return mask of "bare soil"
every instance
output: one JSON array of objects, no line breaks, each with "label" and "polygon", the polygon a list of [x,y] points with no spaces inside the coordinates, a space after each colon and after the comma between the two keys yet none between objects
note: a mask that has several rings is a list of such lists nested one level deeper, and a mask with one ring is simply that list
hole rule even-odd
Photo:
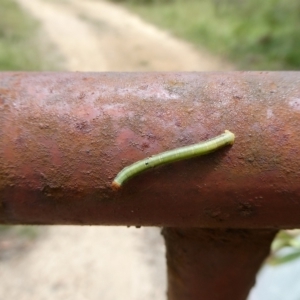
[{"label": "bare soil", "polygon": [[[166,276],[163,241],[158,228],[95,227],[55,226],[42,228],[37,239],[29,245],[8,239],[0,241],[0,250],[8,255],[0,255],[0,299],[37,300],[51,299],[60,300],[77,300],[89,299],[114,300],[118,299],[127,300],[166,300]],[[200,52],[188,43],[181,41],[145,22],[122,7],[105,1],[79,0],[18,0],[25,10],[40,21],[45,37],[53,43],[64,58],[64,69],[70,71],[208,71],[233,69],[230,65],[204,51]],[[11,246],[16,245],[17,249]]]}]

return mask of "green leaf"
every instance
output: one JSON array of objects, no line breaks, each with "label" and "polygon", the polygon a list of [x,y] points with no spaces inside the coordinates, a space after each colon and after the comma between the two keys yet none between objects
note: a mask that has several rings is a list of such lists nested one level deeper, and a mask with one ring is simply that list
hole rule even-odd
[{"label": "green leaf", "polygon": [[280,256],[278,256],[269,258],[268,263],[272,265],[278,265],[290,262],[300,257],[300,251],[299,251],[286,255],[278,257]]}]

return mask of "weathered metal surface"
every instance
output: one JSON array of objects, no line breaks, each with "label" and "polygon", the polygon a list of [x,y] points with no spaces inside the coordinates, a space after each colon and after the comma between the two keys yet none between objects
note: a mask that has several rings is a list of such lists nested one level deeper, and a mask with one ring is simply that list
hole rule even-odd
[{"label": "weathered metal surface", "polygon": [[[250,228],[290,228],[300,226],[300,72],[275,73],[261,72],[236,72],[232,73],[102,73],[0,73],[0,223],[67,224],[94,224],[145,225]],[[111,183],[115,175],[125,166],[153,154],[198,142],[222,133],[226,128],[236,134],[236,140],[233,146],[208,155],[158,168],[142,174],[127,182],[121,190],[116,192],[111,189]]]},{"label": "weathered metal surface", "polygon": [[219,300],[246,300],[249,292],[255,282],[255,276],[261,264],[269,252],[269,248],[276,231],[267,229],[261,230],[221,229],[165,228],[163,232],[165,238],[167,251],[168,277],[168,300],[196,300],[200,299]]}]

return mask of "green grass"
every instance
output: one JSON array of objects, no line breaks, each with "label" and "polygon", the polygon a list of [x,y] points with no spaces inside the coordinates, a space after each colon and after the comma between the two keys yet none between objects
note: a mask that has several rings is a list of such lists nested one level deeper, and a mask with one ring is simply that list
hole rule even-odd
[{"label": "green grass", "polygon": [[165,28],[174,34],[210,51],[231,61],[240,69],[259,70],[266,69],[270,70],[295,69],[300,68],[300,1],[296,0],[173,0],[129,0],[125,1],[115,0],[114,2],[124,3],[131,9],[140,14],[143,18],[156,24],[160,27]]},{"label": "green grass", "polygon": [[3,237],[9,234],[9,237],[11,237],[11,235],[15,235],[19,237],[21,237],[32,240],[36,238],[38,233],[38,226],[30,225],[13,225],[15,226],[7,225],[1,225],[0,228],[0,242]]},{"label": "green grass", "polygon": [[30,71],[35,70],[56,70],[60,69],[60,58],[52,45],[44,39],[42,37],[38,22],[34,20],[27,14],[12,0],[0,0],[0,70],[26,70]]}]

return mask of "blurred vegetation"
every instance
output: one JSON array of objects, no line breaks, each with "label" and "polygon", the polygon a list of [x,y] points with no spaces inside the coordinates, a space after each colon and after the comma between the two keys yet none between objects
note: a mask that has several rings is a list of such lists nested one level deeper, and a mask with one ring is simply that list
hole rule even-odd
[{"label": "blurred vegetation", "polygon": [[278,265],[290,262],[296,259],[300,258],[300,230],[287,230],[285,231],[280,231],[275,239],[272,244],[270,257],[268,259],[268,263],[272,265]]},{"label": "blurred vegetation", "polygon": [[[12,258],[19,257],[22,255],[26,254],[28,249],[32,248],[34,246],[34,242],[41,232],[41,228],[36,226],[20,226],[22,225],[14,226],[8,226],[2,225],[0,228],[0,262],[8,260]],[[45,234],[43,230],[43,237]]]},{"label": "blurred vegetation", "polygon": [[208,49],[213,53],[220,55],[234,63],[240,69],[257,70],[268,69],[266,70],[296,69],[300,68],[300,0],[268,0],[264,1],[258,0],[110,0],[112,1],[125,4],[144,18],[197,45]]},{"label": "blurred vegetation", "polygon": [[[31,240],[36,238],[38,234],[38,230],[36,226],[24,225],[16,225],[12,226],[8,225],[1,225],[0,228],[0,243],[4,236],[13,235],[18,236],[22,236],[26,238]],[[0,248],[1,250],[1,246]]]},{"label": "blurred vegetation", "polygon": [[59,61],[58,54],[53,51],[55,49],[45,40],[44,40],[38,26],[38,22],[29,17],[28,14],[24,13],[16,3],[12,0],[0,0],[0,70],[26,70],[30,71],[37,70],[52,70],[59,69]]}]

